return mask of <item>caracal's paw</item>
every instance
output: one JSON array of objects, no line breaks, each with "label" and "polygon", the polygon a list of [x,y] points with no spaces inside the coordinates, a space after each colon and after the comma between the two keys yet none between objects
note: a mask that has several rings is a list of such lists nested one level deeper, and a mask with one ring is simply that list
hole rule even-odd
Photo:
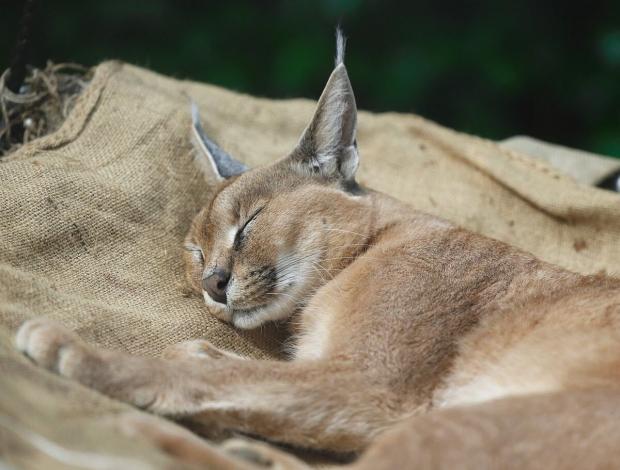
[{"label": "caracal's paw", "polygon": [[18,329],[15,340],[17,348],[34,362],[47,369],[68,377],[74,377],[86,360],[93,357],[94,353],[77,335],[58,323],[46,318],[36,318],[26,322]]},{"label": "caracal's paw", "polygon": [[224,358],[235,359],[244,359],[243,357],[227,351],[217,348],[208,341],[200,339],[195,340],[189,340],[174,344],[166,348],[163,352],[162,357],[166,359],[220,359]]}]

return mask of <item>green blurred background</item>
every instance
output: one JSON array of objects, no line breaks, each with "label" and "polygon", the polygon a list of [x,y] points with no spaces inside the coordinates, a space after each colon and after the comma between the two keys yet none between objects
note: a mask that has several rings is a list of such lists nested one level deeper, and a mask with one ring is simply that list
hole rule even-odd
[{"label": "green blurred background", "polygon": [[[109,0],[84,2],[56,0],[39,3],[39,16],[35,28],[33,64],[44,65],[46,59],[93,65],[105,59],[120,59],[179,78],[209,82],[256,95],[281,98],[302,96],[317,99],[332,66],[335,24],[341,23],[349,40],[346,60],[360,109],[414,112],[453,128],[494,139],[523,134],[620,158],[620,2],[565,2],[480,0],[476,2],[427,0],[406,2],[370,0],[252,1]],[[22,1],[2,1],[1,16],[0,67],[6,68],[15,38]]]}]

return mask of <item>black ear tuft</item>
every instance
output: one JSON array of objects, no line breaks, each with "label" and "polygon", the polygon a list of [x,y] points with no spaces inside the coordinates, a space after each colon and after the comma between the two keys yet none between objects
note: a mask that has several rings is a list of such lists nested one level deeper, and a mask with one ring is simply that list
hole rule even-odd
[{"label": "black ear tuft", "polygon": [[344,55],[345,39],[341,31],[337,28],[336,37],[336,65],[330,77],[318,102],[316,110],[312,120],[304,132],[297,147],[292,153],[291,158],[296,166],[306,173],[319,173],[327,177],[353,181],[357,168],[359,159],[356,142],[357,112],[355,98],[344,62]]},{"label": "black ear tuft", "polygon": [[198,154],[198,161],[202,171],[208,177],[209,173],[214,173],[218,179],[225,179],[235,175],[241,174],[247,170],[246,166],[233,158],[227,153],[221,149],[218,145],[207,136],[202,126],[197,105],[192,102],[191,105],[192,127],[191,132],[192,142]]},{"label": "black ear tuft", "polygon": [[346,40],[339,25],[336,30],[336,50],[335,67],[341,64],[344,64],[344,60],[346,44]]}]

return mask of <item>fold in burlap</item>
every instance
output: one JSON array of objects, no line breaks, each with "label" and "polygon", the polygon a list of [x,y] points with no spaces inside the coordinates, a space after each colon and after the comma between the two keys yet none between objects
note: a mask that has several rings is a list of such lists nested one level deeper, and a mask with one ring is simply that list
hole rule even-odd
[{"label": "fold in burlap", "polygon": [[[127,440],[116,428],[113,417],[130,408],[33,366],[13,349],[12,337],[17,326],[28,318],[42,314],[61,321],[91,343],[147,355],[158,354],[166,345],[189,338],[205,337],[222,347],[259,358],[276,353],[281,332],[274,328],[243,335],[209,317],[199,298],[184,295],[181,244],[191,219],[210,192],[192,161],[188,138],[190,97],[199,104],[207,132],[225,148],[250,165],[262,165],[286,154],[293,147],[313,111],[314,103],[306,100],[277,101],[248,97],[208,85],[172,80],[129,65],[103,63],[60,131],[26,145],[0,163],[0,453],[10,465],[32,468],[67,468],[79,452],[95,452],[129,460],[117,461],[118,467],[132,467],[139,459],[156,468],[171,460],[140,439]],[[437,214],[466,227],[513,244],[541,258],[579,272],[620,273],[620,196],[580,185],[537,160],[501,148],[492,142],[459,134],[412,115],[361,113],[359,119],[359,143],[362,158],[359,181],[409,202],[418,209]]]}]

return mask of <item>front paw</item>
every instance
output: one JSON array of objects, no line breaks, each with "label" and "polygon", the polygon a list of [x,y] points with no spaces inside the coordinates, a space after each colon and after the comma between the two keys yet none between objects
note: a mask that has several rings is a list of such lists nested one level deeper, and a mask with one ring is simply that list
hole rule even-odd
[{"label": "front paw", "polygon": [[18,329],[15,340],[17,348],[37,364],[47,369],[68,377],[74,377],[77,371],[87,358],[94,355],[93,351],[76,335],[61,325],[45,318],[36,318],[26,322]]},{"label": "front paw", "polygon": [[16,337],[16,347],[38,365],[67,377],[109,396],[145,409],[155,402],[158,379],[162,371],[152,367],[148,360],[138,357],[134,357],[111,351],[98,350],[87,345],[74,333],[59,324],[44,318],[37,318],[26,322],[18,330]]}]

